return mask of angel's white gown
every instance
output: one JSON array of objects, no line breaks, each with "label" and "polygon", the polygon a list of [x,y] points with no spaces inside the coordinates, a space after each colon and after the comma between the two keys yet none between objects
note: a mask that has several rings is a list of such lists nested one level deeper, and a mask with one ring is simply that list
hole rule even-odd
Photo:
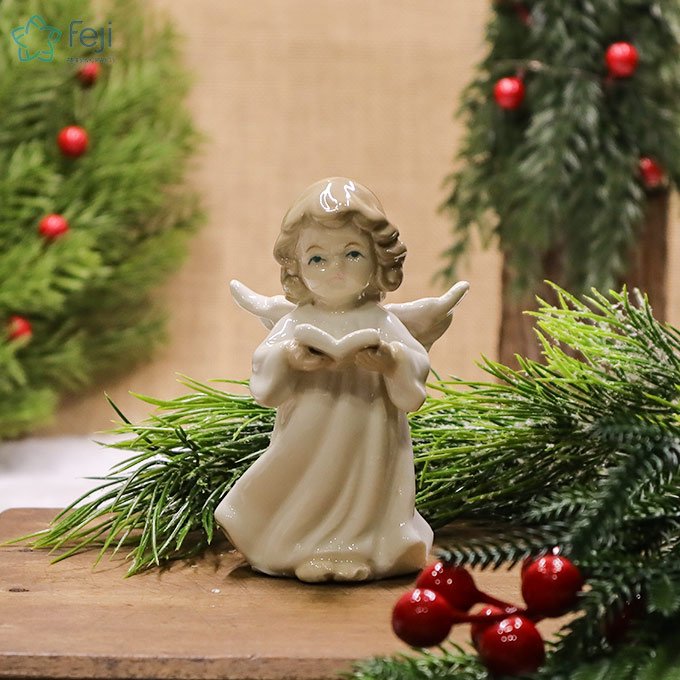
[{"label": "angel's white gown", "polygon": [[[281,319],[254,353],[250,389],[257,403],[279,408],[269,448],[235,484],[216,509],[215,517],[227,536],[255,569],[270,574],[296,576],[304,580],[377,578],[416,571],[423,567],[432,544],[432,530],[414,508],[415,482],[410,434],[406,412],[418,409],[424,399],[429,360],[426,350],[417,342],[394,314],[372,302],[349,312],[327,312],[310,305],[299,306]],[[306,372],[291,369],[284,353],[283,343],[293,339],[293,330],[298,323],[311,323],[337,338],[362,328],[378,328],[384,342],[399,342],[397,354],[398,367],[391,377],[356,367],[350,360],[337,369]]]}]

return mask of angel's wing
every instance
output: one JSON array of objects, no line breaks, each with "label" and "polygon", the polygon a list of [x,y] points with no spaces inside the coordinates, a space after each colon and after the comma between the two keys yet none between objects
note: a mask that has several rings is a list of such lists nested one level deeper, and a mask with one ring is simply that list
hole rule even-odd
[{"label": "angel's wing", "polygon": [[466,281],[459,281],[442,296],[425,298],[406,303],[390,304],[384,305],[385,309],[395,314],[406,327],[413,337],[421,343],[428,351],[435,341],[441,337],[451,324],[453,309],[469,290],[470,284]]},{"label": "angel's wing", "polygon": [[258,317],[263,324],[267,329],[271,330],[280,319],[295,308],[294,304],[286,300],[283,295],[267,296],[259,294],[250,289],[242,283],[233,279],[230,283],[230,288],[232,296],[237,304],[245,310]]}]

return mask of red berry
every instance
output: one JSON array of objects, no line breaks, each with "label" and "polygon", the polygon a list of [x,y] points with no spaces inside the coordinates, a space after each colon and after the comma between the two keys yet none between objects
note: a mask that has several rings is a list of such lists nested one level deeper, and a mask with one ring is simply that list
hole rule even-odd
[{"label": "red berry", "polygon": [[609,72],[611,76],[620,78],[629,77],[634,73],[637,68],[639,60],[638,52],[634,45],[627,42],[617,42],[609,46],[605,54],[605,59]]},{"label": "red berry", "polygon": [[429,647],[438,645],[448,637],[452,626],[452,613],[448,604],[442,596],[430,590],[417,588],[404,594],[397,602],[393,610],[392,619],[392,626],[395,633],[401,640],[414,647]]},{"label": "red berry", "polygon": [[[491,625],[494,625],[495,622],[492,621],[486,624],[482,622],[476,622],[471,624],[470,631],[472,642],[475,648],[478,649],[479,638],[484,631]],[[502,609],[493,605],[488,605],[475,614],[482,616],[490,616],[504,613]]]},{"label": "red berry", "polygon": [[425,567],[418,577],[416,583],[416,587],[433,590],[443,596],[451,607],[460,611],[468,611],[472,605],[479,601],[479,594],[472,576],[463,568],[450,566],[440,561]]},{"label": "red berry", "polygon": [[508,110],[513,110],[519,108],[524,100],[525,94],[525,87],[522,79],[515,77],[506,77],[497,81],[494,87],[494,97],[498,105],[502,108]]},{"label": "red berry", "polygon": [[491,673],[501,675],[520,675],[535,672],[541,665],[545,659],[545,652],[543,640],[535,625],[527,618],[520,616],[511,616],[498,623],[487,627],[478,638],[478,648],[480,660]]},{"label": "red berry", "polygon": [[583,578],[578,568],[568,559],[560,555],[553,554],[540,557],[527,567],[522,576],[522,594],[528,609],[532,613],[544,616],[560,616],[573,607],[577,600],[577,596],[583,585]]},{"label": "red berry", "polygon": [[500,10],[505,8],[510,9],[514,12],[521,22],[528,26],[532,23],[531,14],[529,9],[522,1],[512,0],[495,0],[494,5]]},{"label": "red berry", "polygon": [[63,154],[70,157],[79,157],[87,150],[89,143],[89,138],[85,129],[79,126],[74,125],[63,128],[59,133],[57,138],[58,145]]},{"label": "red berry", "polygon": [[612,617],[604,623],[603,630],[604,635],[609,642],[613,645],[622,642],[626,637],[633,622],[643,617],[646,611],[646,603],[643,595],[637,594],[631,600],[624,603],[623,608]]},{"label": "red berry", "polygon": [[88,62],[79,68],[76,75],[84,87],[91,87],[97,80],[101,71],[101,65],[97,62]]},{"label": "red berry", "polygon": [[639,162],[639,166],[640,172],[644,186],[648,189],[655,189],[662,185],[665,181],[665,173],[662,167],[653,159],[649,157],[642,157]]},{"label": "red berry", "polygon": [[47,239],[52,240],[57,238],[65,233],[69,230],[69,225],[66,219],[62,215],[56,214],[49,214],[41,219],[39,226],[39,233]]},{"label": "red berry", "polygon": [[32,328],[30,322],[25,318],[17,315],[13,315],[9,319],[7,330],[7,335],[10,340],[14,340],[25,337],[30,339],[32,335]]},{"label": "red berry", "polygon": [[531,13],[527,6],[520,2],[515,4],[514,10],[519,19],[527,26],[531,26],[532,20]]}]

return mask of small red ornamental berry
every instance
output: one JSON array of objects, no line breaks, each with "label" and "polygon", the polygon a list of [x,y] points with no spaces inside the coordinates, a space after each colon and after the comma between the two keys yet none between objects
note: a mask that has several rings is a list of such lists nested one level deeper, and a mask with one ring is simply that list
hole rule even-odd
[{"label": "small red ornamental berry", "polygon": [[653,159],[649,157],[642,157],[639,162],[639,166],[640,172],[644,186],[648,189],[657,189],[665,183],[666,176],[662,167]]},{"label": "small red ornamental berry", "polygon": [[515,77],[506,77],[497,81],[494,86],[494,96],[495,100],[500,107],[507,110],[513,110],[520,107],[525,97],[525,87],[522,79]]},{"label": "small red ornamental berry", "polygon": [[392,626],[395,633],[403,642],[415,647],[430,647],[438,645],[446,639],[450,633],[453,618],[451,610],[448,604],[442,596],[430,590],[417,588],[404,594],[397,602],[393,610],[392,619]]},{"label": "small red ornamental berry", "polygon": [[637,594],[629,601],[625,602],[621,610],[604,622],[603,627],[603,631],[604,635],[610,644],[614,645],[624,641],[630,629],[634,622],[642,618],[646,612],[646,602],[643,594]]},{"label": "small red ornamental berry", "polygon": [[520,616],[511,616],[498,623],[487,627],[478,638],[478,648],[480,660],[491,673],[499,675],[521,675],[534,672],[541,666],[545,659],[545,650],[543,640],[535,625],[527,618]]},{"label": "small red ornamental berry", "polygon": [[479,592],[472,577],[464,568],[450,566],[440,561],[425,567],[421,572],[416,581],[416,587],[433,590],[443,596],[451,607],[460,611],[468,611],[472,605],[479,601]]},{"label": "small red ornamental berry", "polygon": [[[479,638],[484,631],[490,626],[498,622],[493,620],[488,623],[478,622],[471,624],[470,631],[473,646],[478,649]],[[475,614],[481,616],[486,616],[488,617],[505,613],[502,609],[493,605],[487,605]]]},{"label": "small red ornamental berry", "polygon": [[521,22],[527,26],[531,26],[532,20],[531,13],[527,6],[521,2],[517,2],[514,7],[514,10],[517,16],[521,21]]},{"label": "small red ornamental berry", "polygon": [[560,616],[573,607],[584,582],[580,571],[570,560],[558,554],[542,556],[528,566],[522,575],[522,595],[527,605],[527,609],[533,614],[553,617]]},{"label": "small red ornamental berry", "polygon": [[623,78],[632,76],[637,68],[639,60],[639,55],[635,46],[627,42],[617,42],[608,47],[605,54],[605,60],[611,77]]},{"label": "small red ornamental berry", "polygon": [[18,315],[14,315],[9,318],[7,329],[7,335],[10,340],[16,340],[22,338],[30,339],[32,335],[32,328],[30,322],[25,318]]},{"label": "small red ornamental berry", "polygon": [[76,74],[78,79],[84,87],[90,87],[96,82],[99,77],[102,68],[98,62],[87,62],[79,68]]},{"label": "small red ornamental berry", "polygon": [[39,223],[39,231],[42,236],[49,240],[53,240],[68,232],[69,228],[68,222],[62,215],[56,214],[49,214],[41,219]]},{"label": "small red ornamental berry", "polygon": [[86,151],[89,145],[89,137],[85,129],[79,126],[74,125],[63,128],[59,133],[57,137],[57,142],[60,149],[63,154],[70,157],[79,157]]}]

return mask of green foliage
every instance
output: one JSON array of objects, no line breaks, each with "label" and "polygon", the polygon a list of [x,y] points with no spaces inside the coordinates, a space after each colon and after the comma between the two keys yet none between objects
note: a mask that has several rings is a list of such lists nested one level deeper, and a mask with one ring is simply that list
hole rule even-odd
[{"label": "green foliage", "polygon": [[[563,286],[577,292],[614,287],[628,268],[627,258],[641,225],[646,197],[637,168],[641,156],[653,157],[666,169],[672,186],[680,181],[680,111],[677,94],[680,89],[680,4],[667,0],[599,0],[560,2],[553,0],[498,0],[487,28],[488,54],[478,66],[476,76],[464,91],[459,113],[468,127],[457,157],[456,171],[447,179],[451,190],[444,207],[452,213],[454,238],[443,274],[455,279],[455,269],[468,249],[472,232],[478,231],[485,246],[495,242],[509,258],[518,290],[534,290],[542,277],[541,262],[546,252],[562,252]],[[640,66],[631,78],[608,79],[604,56],[608,45],[621,40],[632,41],[640,55]],[[505,112],[494,102],[493,87],[498,78],[524,73],[527,94],[521,109]],[[516,9],[520,3],[531,11],[529,24],[523,23]]]},{"label": "green foliage", "polygon": [[[653,318],[647,299],[632,300],[626,291],[577,299],[554,285],[557,305],[543,303],[535,315],[544,351],[544,363],[523,359],[518,371],[485,359],[483,365],[495,382],[440,381],[431,386],[438,391],[410,421],[416,459],[418,509],[437,527],[455,520],[452,533],[441,534],[442,557],[456,564],[492,568],[508,567],[557,545],[581,568],[589,585],[578,601],[579,615],[561,631],[536,679],[677,678],[678,625],[680,618],[680,331]],[[96,544],[104,551],[128,546],[132,573],[203,548],[214,538],[213,509],[233,482],[266,449],[274,422],[274,411],[254,404],[251,398],[187,380],[191,393],[169,401],[146,399],[159,408],[153,418],[137,425],[126,422],[119,431],[132,437],[115,446],[135,453],[82,499],[61,514],[50,529],[30,538],[35,546],[57,550],[58,559]],[[476,658],[451,647],[440,652],[368,661],[357,668],[355,677],[383,679],[464,678],[478,680],[487,677]],[[614,645],[606,639],[607,625],[638,595],[646,601],[643,620],[634,621],[625,645]]]},{"label": "green foliage", "polygon": [[455,645],[448,645],[441,648],[441,654],[436,654],[426,651],[417,656],[410,656],[402,655],[392,658],[388,658],[368,660],[358,664],[352,677],[356,680],[435,680],[445,677],[454,678],[458,680],[487,680],[488,674],[475,655],[464,654],[463,649]]},{"label": "green foliage", "polygon": [[212,541],[214,534],[214,509],[233,483],[268,446],[274,420],[274,411],[256,405],[249,396],[228,393],[188,379],[182,380],[194,393],[168,401],[139,397],[157,407],[157,413],[141,426],[133,425],[116,409],[125,422],[118,432],[132,435],[129,439],[111,446],[134,453],[115,468],[92,490],[60,513],[50,531],[35,538],[34,547],[58,550],[65,546],[58,559],[63,559],[94,544],[101,544],[100,559],[110,547],[114,555],[124,546],[131,548],[126,556],[133,561],[128,574],[133,574],[154,565],[201,551]]},{"label": "green foliage", "polygon": [[[177,37],[168,22],[150,13],[139,0],[63,0],[59,2],[4,0],[0,6],[0,72],[0,106],[3,112],[0,141],[0,438],[17,436],[49,418],[62,391],[79,389],[105,373],[124,370],[144,359],[163,338],[163,313],[150,302],[150,291],[173,270],[184,255],[187,238],[203,218],[195,193],[182,186],[190,155],[200,140],[183,105],[188,89],[188,77],[180,63]],[[52,62],[20,62],[10,32],[36,14],[63,31]],[[95,28],[111,26],[113,45],[100,53],[69,42],[69,24],[73,19]],[[83,125],[90,137],[90,149],[78,159],[64,158],[55,143],[59,130],[71,124]],[[50,213],[62,214],[70,223],[70,233],[50,243],[38,234],[39,219]],[[84,89],[75,76],[80,63],[67,62],[67,58],[106,58],[96,85]],[[3,330],[8,318],[15,314],[29,319],[34,333],[30,341],[10,341]]]},{"label": "green foliage", "polygon": [[[486,361],[487,370],[502,381],[498,385],[468,383],[469,390],[447,395],[454,422],[450,438],[465,447],[465,433],[456,421],[460,408],[476,404],[481,418],[466,417],[478,446],[472,447],[468,455],[490,457],[485,442],[497,447],[493,481],[504,487],[491,511],[522,529],[459,536],[441,554],[455,564],[488,567],[510,566],[527,555],[557,545],[582,568],[589,587],[577,603],[580,616],[562,630],[537,678],[556,680],[677,678],[680,611],[680,332],[654,319],[646,299],[634,305],[625,291],[607,298],[596,292],[582,301],[555,287],[558,305],[543,304],[534,315],[543,345],[545,364],[522,359],[520,371]],[[428,655],[428,671],[421,673],[414,661],[407,666],[400,660],[375,661],[377,677],[459,677],[446,655],[438,662]],[[606,636],[607,625],[638,595],[647,603],[641,620],[634,621],[625,644],[611,644]],[[515,504],[510,493],[517,490]],[[539,488],[530,484],[541,479]]]}]

